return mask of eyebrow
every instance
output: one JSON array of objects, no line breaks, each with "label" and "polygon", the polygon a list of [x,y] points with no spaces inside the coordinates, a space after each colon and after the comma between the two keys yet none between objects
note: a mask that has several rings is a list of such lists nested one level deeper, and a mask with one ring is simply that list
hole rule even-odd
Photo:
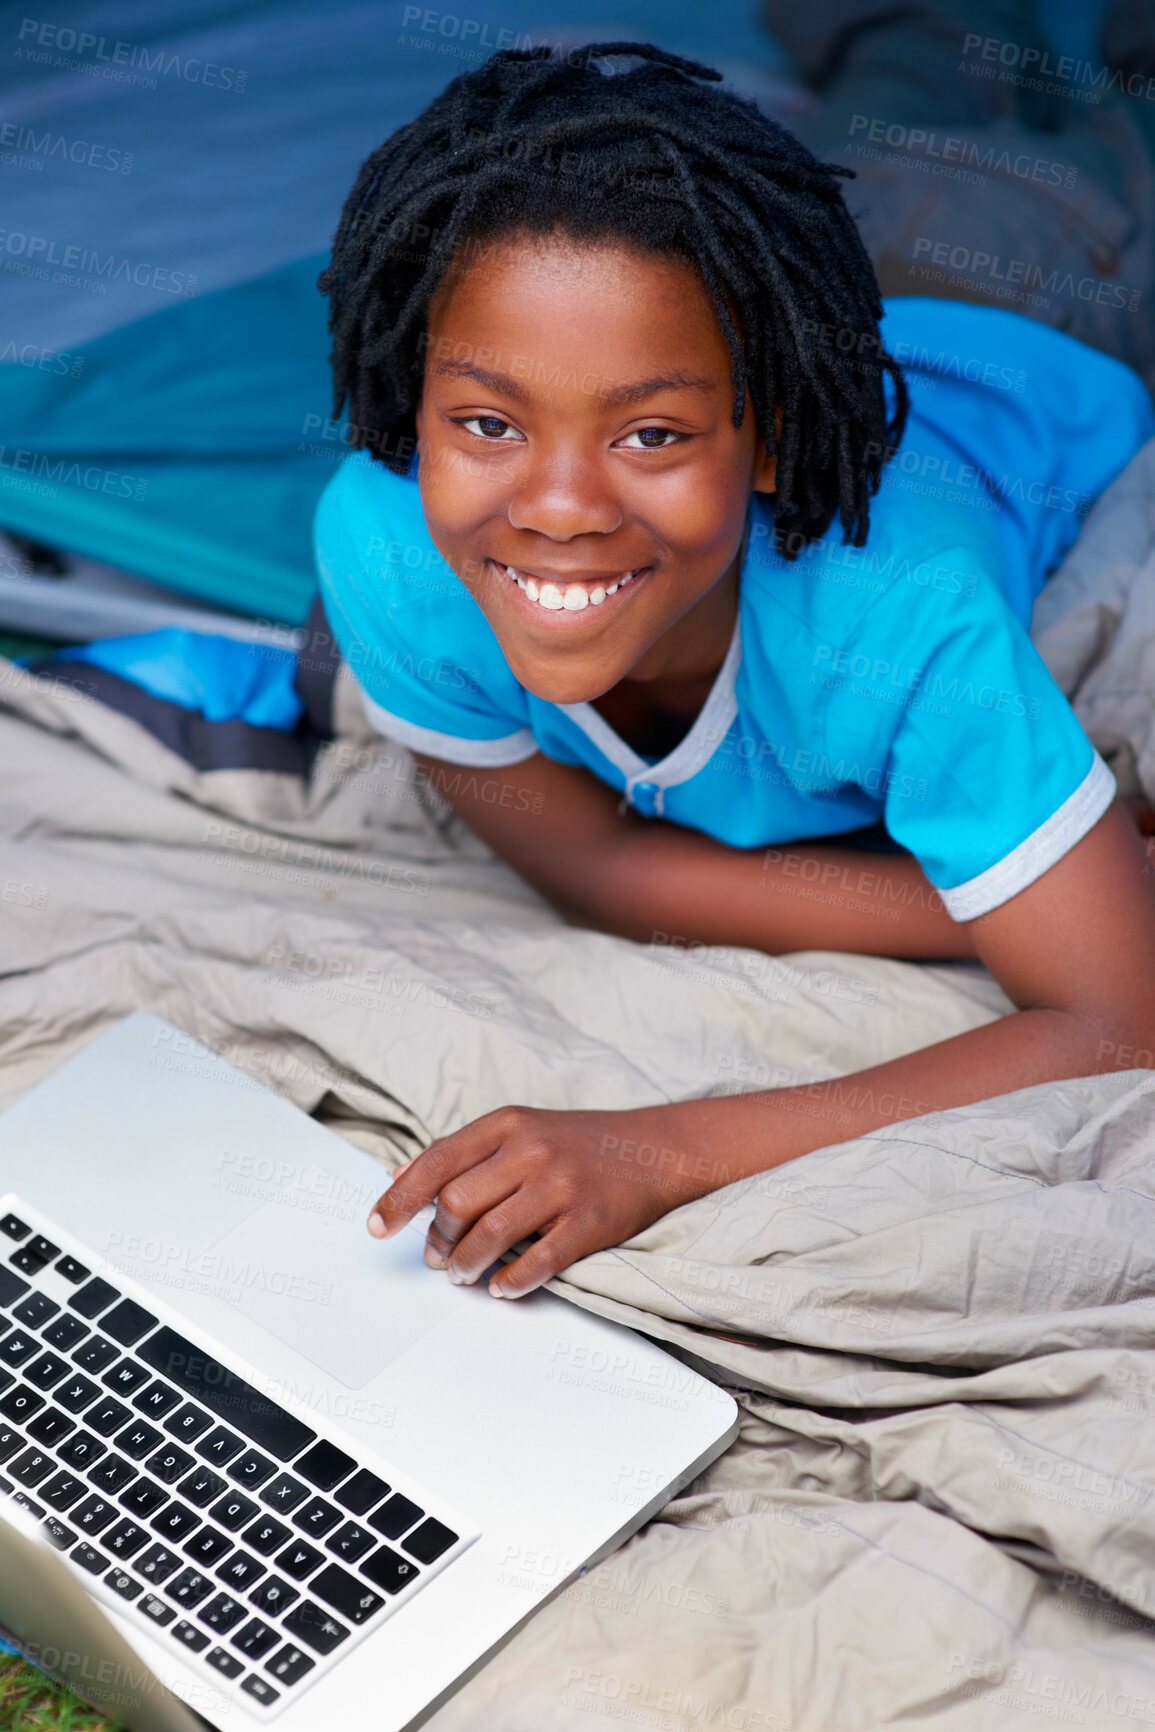
[{"label": "eyebrow", "polygon": [[[595,394],[608,407],[618,407],[641,402],[663,391],[684,390],[712,393],[717,389],[713,381],[679,368],[670,372],[599,391]],[[524,384],[508,375],[476,366],[464,360],[445,359],[435,369],[437,375],[469,379],[522,403],[531,402],[531,394]]]}]

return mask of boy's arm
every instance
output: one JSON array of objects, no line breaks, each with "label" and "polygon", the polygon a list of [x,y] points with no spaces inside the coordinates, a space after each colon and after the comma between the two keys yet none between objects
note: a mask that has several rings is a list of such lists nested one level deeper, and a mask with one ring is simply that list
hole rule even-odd
[{"label": "boy's arm", "polygon": [[562,765],[540,754],[511,767],[472,770],[419,755],[422,773],[478,836],[568,918],[614,934],[649,943],[658,934],[675,941],[748,947],[772,954],[817,949],[911,958],[973,957],[977,954],[969,926],[954,922],[914,858],[809,844],[742,851],[690,830],[619,810],[619,795],[583,769]]}]

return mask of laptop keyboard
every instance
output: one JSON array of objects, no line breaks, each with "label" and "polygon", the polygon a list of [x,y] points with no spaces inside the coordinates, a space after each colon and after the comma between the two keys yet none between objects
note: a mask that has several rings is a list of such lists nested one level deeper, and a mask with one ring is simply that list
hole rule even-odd
[{"label": "laptop keyboard", "polygon": [[349,1439],[344,1448],[232,1372],[221,1362],[15,1213],[0,1217],[0,1490],[39,1519],[50,1542],[86,1575],[92,1592],[173,1642],[264,1720],[291,1699],[468,1546],[461,1521],[359,1459]]}]

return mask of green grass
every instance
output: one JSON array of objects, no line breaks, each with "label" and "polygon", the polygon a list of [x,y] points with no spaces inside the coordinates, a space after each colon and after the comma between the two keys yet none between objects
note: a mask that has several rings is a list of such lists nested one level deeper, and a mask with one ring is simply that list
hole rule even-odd
[{"label": "green grass", "polygon": [[0,1727],[5,1732],[120,1732],[117,1728],[86,1704],[72,1692],[58,1688],[37,1671],[15,1656],[0,1655]]}]

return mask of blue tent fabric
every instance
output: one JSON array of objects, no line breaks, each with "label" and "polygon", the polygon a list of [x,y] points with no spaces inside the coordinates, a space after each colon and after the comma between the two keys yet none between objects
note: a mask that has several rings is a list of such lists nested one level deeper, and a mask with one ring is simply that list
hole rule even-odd
[{"label": "blue tent fabric", "polygon": [[102,560],[236,612],[295,625],[304,621],[315,591],[310,527],[316,500],[346,449],[329,420],[330,390],[325,302],[315,285],[327,255],[317,253],[211,295],[184,300],[108,333],[90,346],[79,377],[7,362],[0,366],[0,526]]}]

